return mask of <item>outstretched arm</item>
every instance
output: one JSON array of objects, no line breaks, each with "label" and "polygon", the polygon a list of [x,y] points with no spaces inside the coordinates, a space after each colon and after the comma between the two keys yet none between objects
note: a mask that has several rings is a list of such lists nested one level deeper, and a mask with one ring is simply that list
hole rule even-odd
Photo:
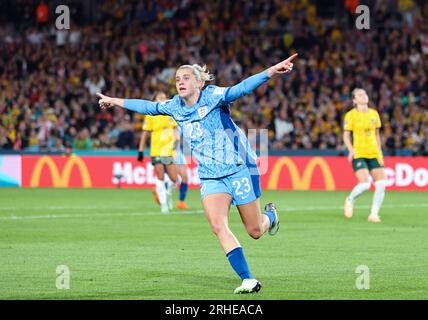
[{"label": "outstretched arm", "polygon": [[167,114],[164,107],[160,109],[160,103],[141,99],[126,99],[114,98],[106,96],[98,92],[97,95],[100,99],[99,104],[102,109],[105,109],[113,106],[117,106],[122,107],[129,110],[143,114],[156,115],[163,114]]},{"label": "outstretched arm", "polygon": [[296,53],[288,58],[273,66],[257,74],[252,76],[233,86],[227,89],[224,96],[224,101],[227,103],[233,102],[239,98],[252,92],[261,85],[268,81],[271,78],[277,75],[287,73],[292,71],[293,65],[292,61],[298,54]]},{"label": "outstretched arm", "polygon": [[96,93],[99,98],[100,98],[99,103],[101,109],[106,109],[115,106],[124,107],[124,103],[125,99],[115,98],[109,97],[104,95],[100,93]]}]

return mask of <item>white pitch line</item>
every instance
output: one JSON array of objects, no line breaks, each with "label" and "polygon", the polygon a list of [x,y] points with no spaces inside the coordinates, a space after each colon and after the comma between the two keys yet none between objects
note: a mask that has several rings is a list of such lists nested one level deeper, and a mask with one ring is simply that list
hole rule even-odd
[{"label": "white pitch line", "polygon": [[[343,210],[343,206],[310,206],[312,207],[285,208],[285,211],[318,211],[339,210]],[[424,208],[428,207],[428,203],[422,203],[420,204],[394,204],[382,205],[382,208]],[[354,206],[354,208],[359,209],[366,209],[371,208],[371,205],[356,205],[358,206]]]},{"label": "white pitch line", "polygon": [[135,209],[135,207],[117,206],[111,206],[107,207],[103,206],[56,206],[36,207],[33,206],[29,207],[4,207],[0,208],[0,212],[5,211],[11,211],[32,210],[47,210],[52,211],[73,210],[95,210],[110,209],[108,210],[115,209]]},{"label": "white pitch line", "polygon": [[160,216],[164,216],[188,214],[199,214],[204,212],[201,210],[191,210],[187,211],[181,211],[166,213],[161,213],[157,211],[139,212],[115,213],[111,213],[77,214],[53,214],[31,215],[24,216],[22,215],[0,216],[0,220],[22,220],[45,219],[53,219],[76,218],[87,218],[112,217],[135,216],[148,216],[153,215]]},{"label": "white pitch line", "polygon": [[[202,214],[204,210],[188,210],[184,211],[175,211],[165,214],[163,214],[158,211],[136,212],[137,211],[121,213],[103,213],[81,214],[52,214],[30,215],[20,215],[0,216],[0,220],[22,220],[45,219],[83,218],[115,217],[132,216],[163,216],[187,214]],[[283,212],[286,214],[287,212],[312,211],[320,211],[343,210],[342,206],[320,206],[318,207],[313,206],[309,207],[290,207],[284,208]],[[395,204],[383,205],[382,208],[428,208],[428,203],[422,203],[420,204]],[[48,207],[40,208],[40,210],[53,211],[57,211],[59,207],[50,207],[54,209],[52,210]],[[367,205],[354,206],[358,209],[367,209],[372,206]],[[81,210],[86,207],[72,207],[72,209],[77,209]],[[100,209],[102,208],[107,209],[107,207],[93,207],[90,209]],[[70,207],[64,207],[64,209],[70,210]],[[125,209],[125,207],[119,207],[117,208]]]},{"label": "white pitch line", "polygon": [[[101,206],[53,206],[37,207],[31,206],[33,207],[6,207],[0,208],[0,212],[21,211],[25,210],[34,211],[40,210],[47,211],[60,211],[67,210],[71,211],[76,210],[110,210],[114,209],[123,210],[135,210],[135,206],[130,207],[122,206],[109,207]],[[293,207],[286,207],[280,207],[285,211],[313,211],[336,210],[343,209],[343,206],[315,206]],[[420,203],[418,204],[386,204],[382,205],[382,208],[423,208],[428,207],[428,203]],[[365,209],[372,207],[369,205],[356,205],[355,208]],[[175,211],[178,212],[184,213],[191,212],[195,212],[195,210],[188,210],[186,211]]]}]

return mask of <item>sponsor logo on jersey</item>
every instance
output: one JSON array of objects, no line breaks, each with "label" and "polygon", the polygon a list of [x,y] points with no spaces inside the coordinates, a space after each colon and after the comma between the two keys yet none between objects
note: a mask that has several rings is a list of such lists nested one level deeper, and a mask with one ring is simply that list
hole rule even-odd
[{"label": "sponsor logo on jersey", "polygon": [[213,92],[214,95],[219,95],[224,94],[226,88],[222,87],[216,87]]}]

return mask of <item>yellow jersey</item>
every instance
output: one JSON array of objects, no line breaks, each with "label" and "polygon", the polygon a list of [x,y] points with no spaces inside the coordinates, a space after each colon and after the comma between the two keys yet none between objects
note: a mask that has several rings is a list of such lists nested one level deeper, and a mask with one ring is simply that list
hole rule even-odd
[{"label": "yellow jersey", "polygon": [[353,132],[353,145],[355,153],[354,158],[382,158],[382,155],[380,147],[377,142],[376,135],[376,130],[381,127],[381,123],[379,115],[377,111],[371,108],[368,108],[367,112],[361,112],[355,108],[346,113],[344,120],[344,130]]},{"label": "yellow jersey", "polygon": [[150,156],[155,157],[172,157],[174,154],[174,146],[175,138],[174,129],[177,125],[172,117],[163,115],[155,116],[146,115],[145,118],[143,128],[144,131],[151,131],[151,137]]}]

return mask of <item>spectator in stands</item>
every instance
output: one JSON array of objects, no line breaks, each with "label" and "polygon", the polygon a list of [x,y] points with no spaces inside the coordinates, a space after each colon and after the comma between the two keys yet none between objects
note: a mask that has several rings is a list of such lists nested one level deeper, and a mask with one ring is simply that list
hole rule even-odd
[{"label": "spectator in stands", "polygon": [[[105,1],[100,3],[99,16],[83,25],[72,25],[71,31],[37,28],[36,13],[38,3],[22,0],[13,5],[1,3],[0,18],[8,23],[0,26],[0,149],[69,148],[74,145],[80,148],[135,148],[135,135],[140,134],[142,118],[133,114],[128,123],[127,114],[120,109],[104,112],[97,107],[95,92],[102,91],[117,96],[148,98],[157,90],[164,90],[171,96],[175,94],[173,80],[176,66],[185,63],[198,63],[203,55],[209,67],[217,76],[217,83],[222,86],[234,85],[237,79],[249,76],[290,51],[298,51],[300,55],[294,73],[259,88],[255,94],[237,101],[232,108],[233,117],[243,130],[269,128],[270,148],[298,148],[343,149],[340,132],[343,115],[351,105],[349,87],[364,87],[381,115],[384,132],[383,147],[391,151],[408,147],[415,153],[426,152],[426,135],[428,123],[428,2],[406,0],[400,1],[397,14],[390,14],[394,8],[377,3],[373,15],[377,25],[368,32],[362,32],[338,18],[324,17],[314,1],[261,1],[227,0],[219,2],[190,0],[182,1]],[[120,123],[127,123],[124,130],[119,130]],[[355,1],[347,1],[348,10]],[[88,16],[81,14],[79,20]]]},{"label": "spectator in stands", "polygon": [[89,132],[87,128],[83,128],[79,133],[76,138],[73,142],[72,147],[73,145],[73,149],[78,150],[88,150],[92,149],[93,143],[92,145],[92,141],[89,136]]}]

